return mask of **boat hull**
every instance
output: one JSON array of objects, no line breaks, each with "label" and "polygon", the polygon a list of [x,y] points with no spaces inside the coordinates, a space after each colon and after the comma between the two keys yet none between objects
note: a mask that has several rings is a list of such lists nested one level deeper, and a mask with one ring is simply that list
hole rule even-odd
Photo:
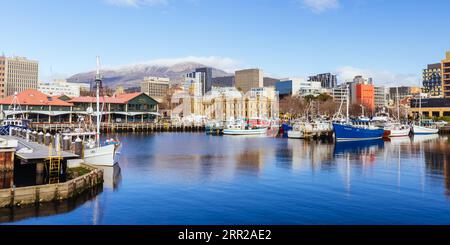
[{"label": "boat hull", "polygon": [[350,125],[346,125],[333,123],[333,130],[337,141],[347,141],[368,140],[379,139],[383,137],[384,133],[384,129],[368,129],[356,127]]},{"label": "boat hull", "polygon": [[408,129],[392,129],[391,128],[389,137],[400,137],[409,136],[411,130],[409,129],[411,128],[406,128]]},{"label": "boat hull", "polygon": [[111,144],[111,145],[102,146],[89,149],[85,149],[84,154],[84,161],[89,164],[95,165],[106,166],[114,166],[117,161],[116,156],[116,146]]},{"label": "boat hull", "polygon": [[439,130],[440,129],[434,128],[429,128],[421,126],[415,125],[413,125],[412,130],[413,134],[437,134]]},{"label": "boat hull", "polygon": [[262,135],[267,133],[267,128],[262,128],[260,129],[224,129],[223,132],[224,135]]},{"label": "boat hull", "polygon": [[287,132],[287,137],[289,138],[300,139],[304,138],[303,132],[299,131],[297,131],[291,130]]}]

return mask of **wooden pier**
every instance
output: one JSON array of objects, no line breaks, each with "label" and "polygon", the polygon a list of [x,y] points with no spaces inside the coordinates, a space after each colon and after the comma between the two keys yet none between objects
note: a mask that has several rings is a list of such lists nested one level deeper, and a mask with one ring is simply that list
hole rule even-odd
[{"label": "wooden pier", "polygon": [[[180,124],[160,123],[101,123],[101,132],[111,133],[122,132],[205,132],[205,127],[201,125],[184,125]],[[32,130],[45,132],[55,132],[62,131],[68,129],[73,130],[78,128],[78,124],[70,123],[31,123],[30,126]]]}]

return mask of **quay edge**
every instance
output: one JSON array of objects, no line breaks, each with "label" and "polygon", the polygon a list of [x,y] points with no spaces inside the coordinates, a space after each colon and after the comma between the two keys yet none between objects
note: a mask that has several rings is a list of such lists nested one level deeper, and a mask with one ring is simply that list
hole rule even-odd
[{"label": "quay edge", "polygon": [[99,169],[87,164],[81,164],[81,166],[90,170],[90,172],[71,180],[62,183],[42,185],[23,187],[3,189],[0,190],[0,208],[33,205],[41,203],[56,201],[60,201],[74,198],[86,191],[99,185],[103,184],[103,170]]}]

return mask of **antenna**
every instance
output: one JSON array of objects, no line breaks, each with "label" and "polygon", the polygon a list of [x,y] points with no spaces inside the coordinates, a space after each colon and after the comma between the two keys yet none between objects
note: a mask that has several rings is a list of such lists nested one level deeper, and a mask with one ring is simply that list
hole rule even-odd
[{"label": "antenna", "polygon": [[101,79],[100,74],[100,59],[98,55],[96,58],[96,80],[100,80]]}]

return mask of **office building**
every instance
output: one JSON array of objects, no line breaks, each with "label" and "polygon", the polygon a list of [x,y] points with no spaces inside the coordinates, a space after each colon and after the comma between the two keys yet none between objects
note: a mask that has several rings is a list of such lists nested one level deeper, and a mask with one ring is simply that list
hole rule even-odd
[{"label": "office building", "polygon": [[4,56],[0,56],[0,98],[4,98],[5,96],[5,91],[6,73],[6,68],[5,66],[6,62],[6,58]]},{"label": "office building", "polygon": [[450,52],[449,50],[446,54],[446,59],[442,60],[441,62],[442,80],[443,92],[444,98],[450,98]]},{"label": "office building", "polygon": [[337,86],[337,76],[333,74],[329,73],[324,73],[322,74],[318,74],[314,76],[310,76],[308,80],[310,81],[319,82],[320,82],[322,87],[325,88],[329,88],[327,89],[333,88]]},{"label": "office building", "polygon": [[191,95],[199,97],[204,95],[204,83],[202,82],[205,74],[200,72],[192,72],[185,75],[184,76],[184,81],[182,85],[182,86],[184,90],[189,92]]},{"label": "office building", "polygon": [[240,70],[235,72],[235,87],[245,93],[249,91],[253,88],[263,87],[264,85],[263,71],[259,69],[247,69],[245,70]]},{"label": "office building", "polygon": [[387,95],[386,88],[383,86],[374,86],[374,103],[375,107],[379,108],[383,107],[387,105]]},{"label": "office building", "polygon": [[421,99],[411,99],[410,102],[410,115],[418,115],[422,114],[425,117],[442,117],[444,116],[449,117],[450,115],[450,99],[448,98],[423,98]]},{"label": "office building", "polygon": [[[397,99],[401,100],[407,98],[407,97],[411,97],[415,95],[420,93],[421,88],[420,87],[410,86],[400,86],[398,87],[390,87],[388,96],[391,101],[395,102]],[[397,97],[397,88],[398,90],[398,98]]]},{"label": "office building", "polygon": [[0,94],[1,98],[12,95],[16,92],[21,92],[28,89],[37,89],[38,85],[38,62],[21,57],[6,57],[2,56],[0,59]]},{"label": "office building", "polygon": [[275,83],[275,89],[280,93],[278,94],[282,97],[289,95],[290,96],[297,94],[300,89],[300,83],[301,85],[303,79],[299,78],[285,78],[287,79],[282,79],[279,81]]},{"label": "office building", "polygon": [[372,111],[372,113],[375,109],[375,89],[374,87],[372,78],[365,79],[361,76],[355,76],[349,87],[350,89],[350,103],[352,104],[356,104],[364,106],[366,111]]},{"label": "office building", "polygon": [[340,103],[346,101],[347,89],[347,84],[342,84],[337,86],[333,88],[332,87],[331,93],[331,97],[332,95],[333,101]]},{"label": "office building", "polygon": [[201,67],[203,68],[198,68],[194,71],[197,73],[201,73],[200,80],[202,88],[202,93],[203,95],[210,91],[211,91],[212,85],[212,68],[208,67]]},{"label": "office building", "polygon": [[84,89],[84,90],[88,89],[90,85],[89,84],[75,83],[70,83],[66,81],[68,80],[62,79],[55,79],[54,81],[50,82],[44,82],[40,81],[38,84],[38,91],[39,91],[47,95],[54,96],[61,95],[65,95],[69,97],[78,97],[80,96],[80,92]]},{"label": "office building", "polygon": [[153,98],[155,98],[159,99],[165,97],[167,94],[169,89],[169,85],[170,81],[169,78],[155,77],[145,77],[143,81],[141,83],[141,87],[140,91],[144,93]]},{"label": "office building", "polygon": [[423,91],[421,92],[425,93],[430,97],[440,97],[442,96],[442,92],[441,69],[441,63],[437,63],[435,64],[431,64],[427,65],[427,68],[423,70],[423,81],[422,83],[423,87]]}]

